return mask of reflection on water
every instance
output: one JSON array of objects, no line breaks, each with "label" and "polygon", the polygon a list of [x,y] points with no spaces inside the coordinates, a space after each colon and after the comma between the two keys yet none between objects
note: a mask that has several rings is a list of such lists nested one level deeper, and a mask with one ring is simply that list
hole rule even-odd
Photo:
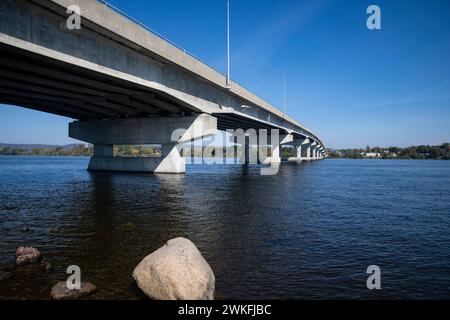
[{"label": "reflection on water", "polygon": [[[229,165],[225,166],[191,165],[185,175],[87,173],[87,158],[34,158],[0,157],[0,268],[11,268],[13,277],[0,284],[0,298],[31,298],[48,299],[51,287],[58,281],[66,279],[65,269],[72,264],[80,265],[83,279],[97,284],[99,291],[90,298],[103,299],[115,298],[128,299],[145,298],[132,281],[131,272],[143,257],[160,247],[169,239],[180,236],[190,238],[205,256],[216,275],[217,298],[250,298],[450,298],[450,186],[450,162],[430,161],[334,160],[300,164],[283,164],[277,176],[261,176],[258,166]],[[37,264],[13,269],[15,248],[20,245],[36,246],[53,266],[52,270],[46,271]],[[382,291],[370,291],[365,288],[366,268],[372,264],[380,265],[382,272]],[[30,230],[27,234],[20,231],[22,225],[28,225]]]}]

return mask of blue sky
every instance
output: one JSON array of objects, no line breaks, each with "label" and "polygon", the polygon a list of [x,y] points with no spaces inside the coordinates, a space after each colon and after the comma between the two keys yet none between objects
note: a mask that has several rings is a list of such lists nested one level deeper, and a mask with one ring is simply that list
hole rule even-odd
[{"label": "blue sky", "polygon": [[[425,144],[439,144],[450,140],[450,1],[426,0],[279,0],[231,0],[232,78],[249,89],[282,109],[282,77],[272,69],[285,70],[287,79],[287,113],[297,119],[320,136],[329,148]],[[111,0],[110,2],[202,59],[220,71],[226,71],[226,0],[169,0],[161,1],[133,0],[125,1]],[[62,144],[74,142],[66,136],[69,119],[11,106],[0,106],[0,142],[15,143],[43,143]],[[382,30],[368,30],[366,26],[366,9],[371,3],[380,6],[382,13]]]}]

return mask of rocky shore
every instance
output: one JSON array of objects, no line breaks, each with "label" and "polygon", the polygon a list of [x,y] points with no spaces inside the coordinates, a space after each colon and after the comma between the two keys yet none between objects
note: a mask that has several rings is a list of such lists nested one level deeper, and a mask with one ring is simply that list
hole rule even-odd
[{"label": "rocky shore", "polygon": [[[134,269],[132,276],[140,290],[150,299],[161,300],[214,300],[215,288],[215,277],[211,268],[195,245],[190,240],[183,238],[176,238],[168,241],[160,248],[145,257]],[[97,287],[92,283],[82,280],[77,288],[70,288],[69,280],[57,282],[50,291],[50,297],[55,300],[71,300],[84,298],[97,291]],[[43,270],[48,271],[52,269],[51,263],[43,258],[42,254],[37,248],[21,246],[16,249],[15,256],[15,268],[20,268],[26,265],[35,264],[40,264]],[[12,281],[12,270],[0,270],[0,282],[4,285],[8,285],[8,281]]]}]

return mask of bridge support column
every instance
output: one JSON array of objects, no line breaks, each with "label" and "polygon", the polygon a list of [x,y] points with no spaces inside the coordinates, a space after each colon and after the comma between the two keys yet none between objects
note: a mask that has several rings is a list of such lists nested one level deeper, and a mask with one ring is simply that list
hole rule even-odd
[{"label": "bridge support column", "polygon": [[[239,163],[244,164],[256,164],[258,161],[258,135],[256,130],[252,129],[246,131],[242,130],[244,129],[232,130],[231,129],[226,131],[230,134],[229,141],[234,144],[239,145],[242,147],[240,155],[238,151],[234,154],[239,157]],[[256,149],[252,149],[252,147],[256,147]]]},{"label": "bridge support column", "polygon": [[[179,154],[184,144],[208,136],[214,135],[217,131],[217,119],[209,115],[203,114],[192,117],[165,117],[118,119],[87,121],[77,121],[69,124],[69,137],[88,142],[94,145],[94,154],[90,161],[88,170],[93,171],[151,172],[156,173],[185,173],[185,159]],[[113,145],[147,145],[156,144],[161,145],[161,157],[114,157],[113,152]]]},{"label": "bridge support column", "polygon": [[312,144],[309,140],[307,145],[306,143],[305,159],[304,157],[303,160],[307,161],[311,161],[311,157],[312,149],[313,142]]},{"label": "bridge support column", "polygon": [[256,133],[254,136],[250,135],[246,135],[245,138],[244,148],[243,153],[243,161],[241,161],[245,164],[255,164],[260,163],[260,159],[259,150],[261,146],[258,143],[258,136]]},{"label": "bridge support column", "polygon": [[[250,154],[251,142],[250,136],[245,136],[244,151],[243,149],[244,155],[244,164],[250,164],[251,162],[255,162],[256,159],[251,159],[251,157],[252,155]],[[257,155],[253,155],[255,157],[257,157]],[[254,161],[251,161],[252,160]]]},{"label": "bridge support column", "polygon": [[314,153],[314,159],[317,160],[318,160],[318,152],[319,148],[318,150],[319,147],[317,146]]},{"label": "bridge support column", "polygon": [[309,152],[307,152],[307,159],[308,161],[312,161],[315,160],[315,153],[317,146],[317,142],[313,141],[315,142],[310,143],[309,150]]},{"label": "bridge support column", "polygon": [[275,135],[271,134],[270,139],[271,139],[272,151],[271,163],[281,163],[280,150],[281,152],[281,145],[286,144],[293,142],[294,139],[292,134],[279,135]]},{"label": "bridge support column", "polygon": [[306,144],[307,145],[309,143],[309,139],[307,138],[303,139],[301,139],[294,142],[296,142],[295,146],[296,154],[296,155],[297,156],[288,158],[288,161],[300,163],[303,159],[302,154],[302,152]]}]

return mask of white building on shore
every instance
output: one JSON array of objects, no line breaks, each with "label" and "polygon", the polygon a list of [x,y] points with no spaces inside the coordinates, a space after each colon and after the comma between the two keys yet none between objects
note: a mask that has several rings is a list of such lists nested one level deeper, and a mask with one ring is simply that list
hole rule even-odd
[{"label": "white building on shore", "polygon": [[361,153],[362,156],[368,158],[380,158],[383,156],[379,153],[375,152],[368,152],[364,153]]}]

